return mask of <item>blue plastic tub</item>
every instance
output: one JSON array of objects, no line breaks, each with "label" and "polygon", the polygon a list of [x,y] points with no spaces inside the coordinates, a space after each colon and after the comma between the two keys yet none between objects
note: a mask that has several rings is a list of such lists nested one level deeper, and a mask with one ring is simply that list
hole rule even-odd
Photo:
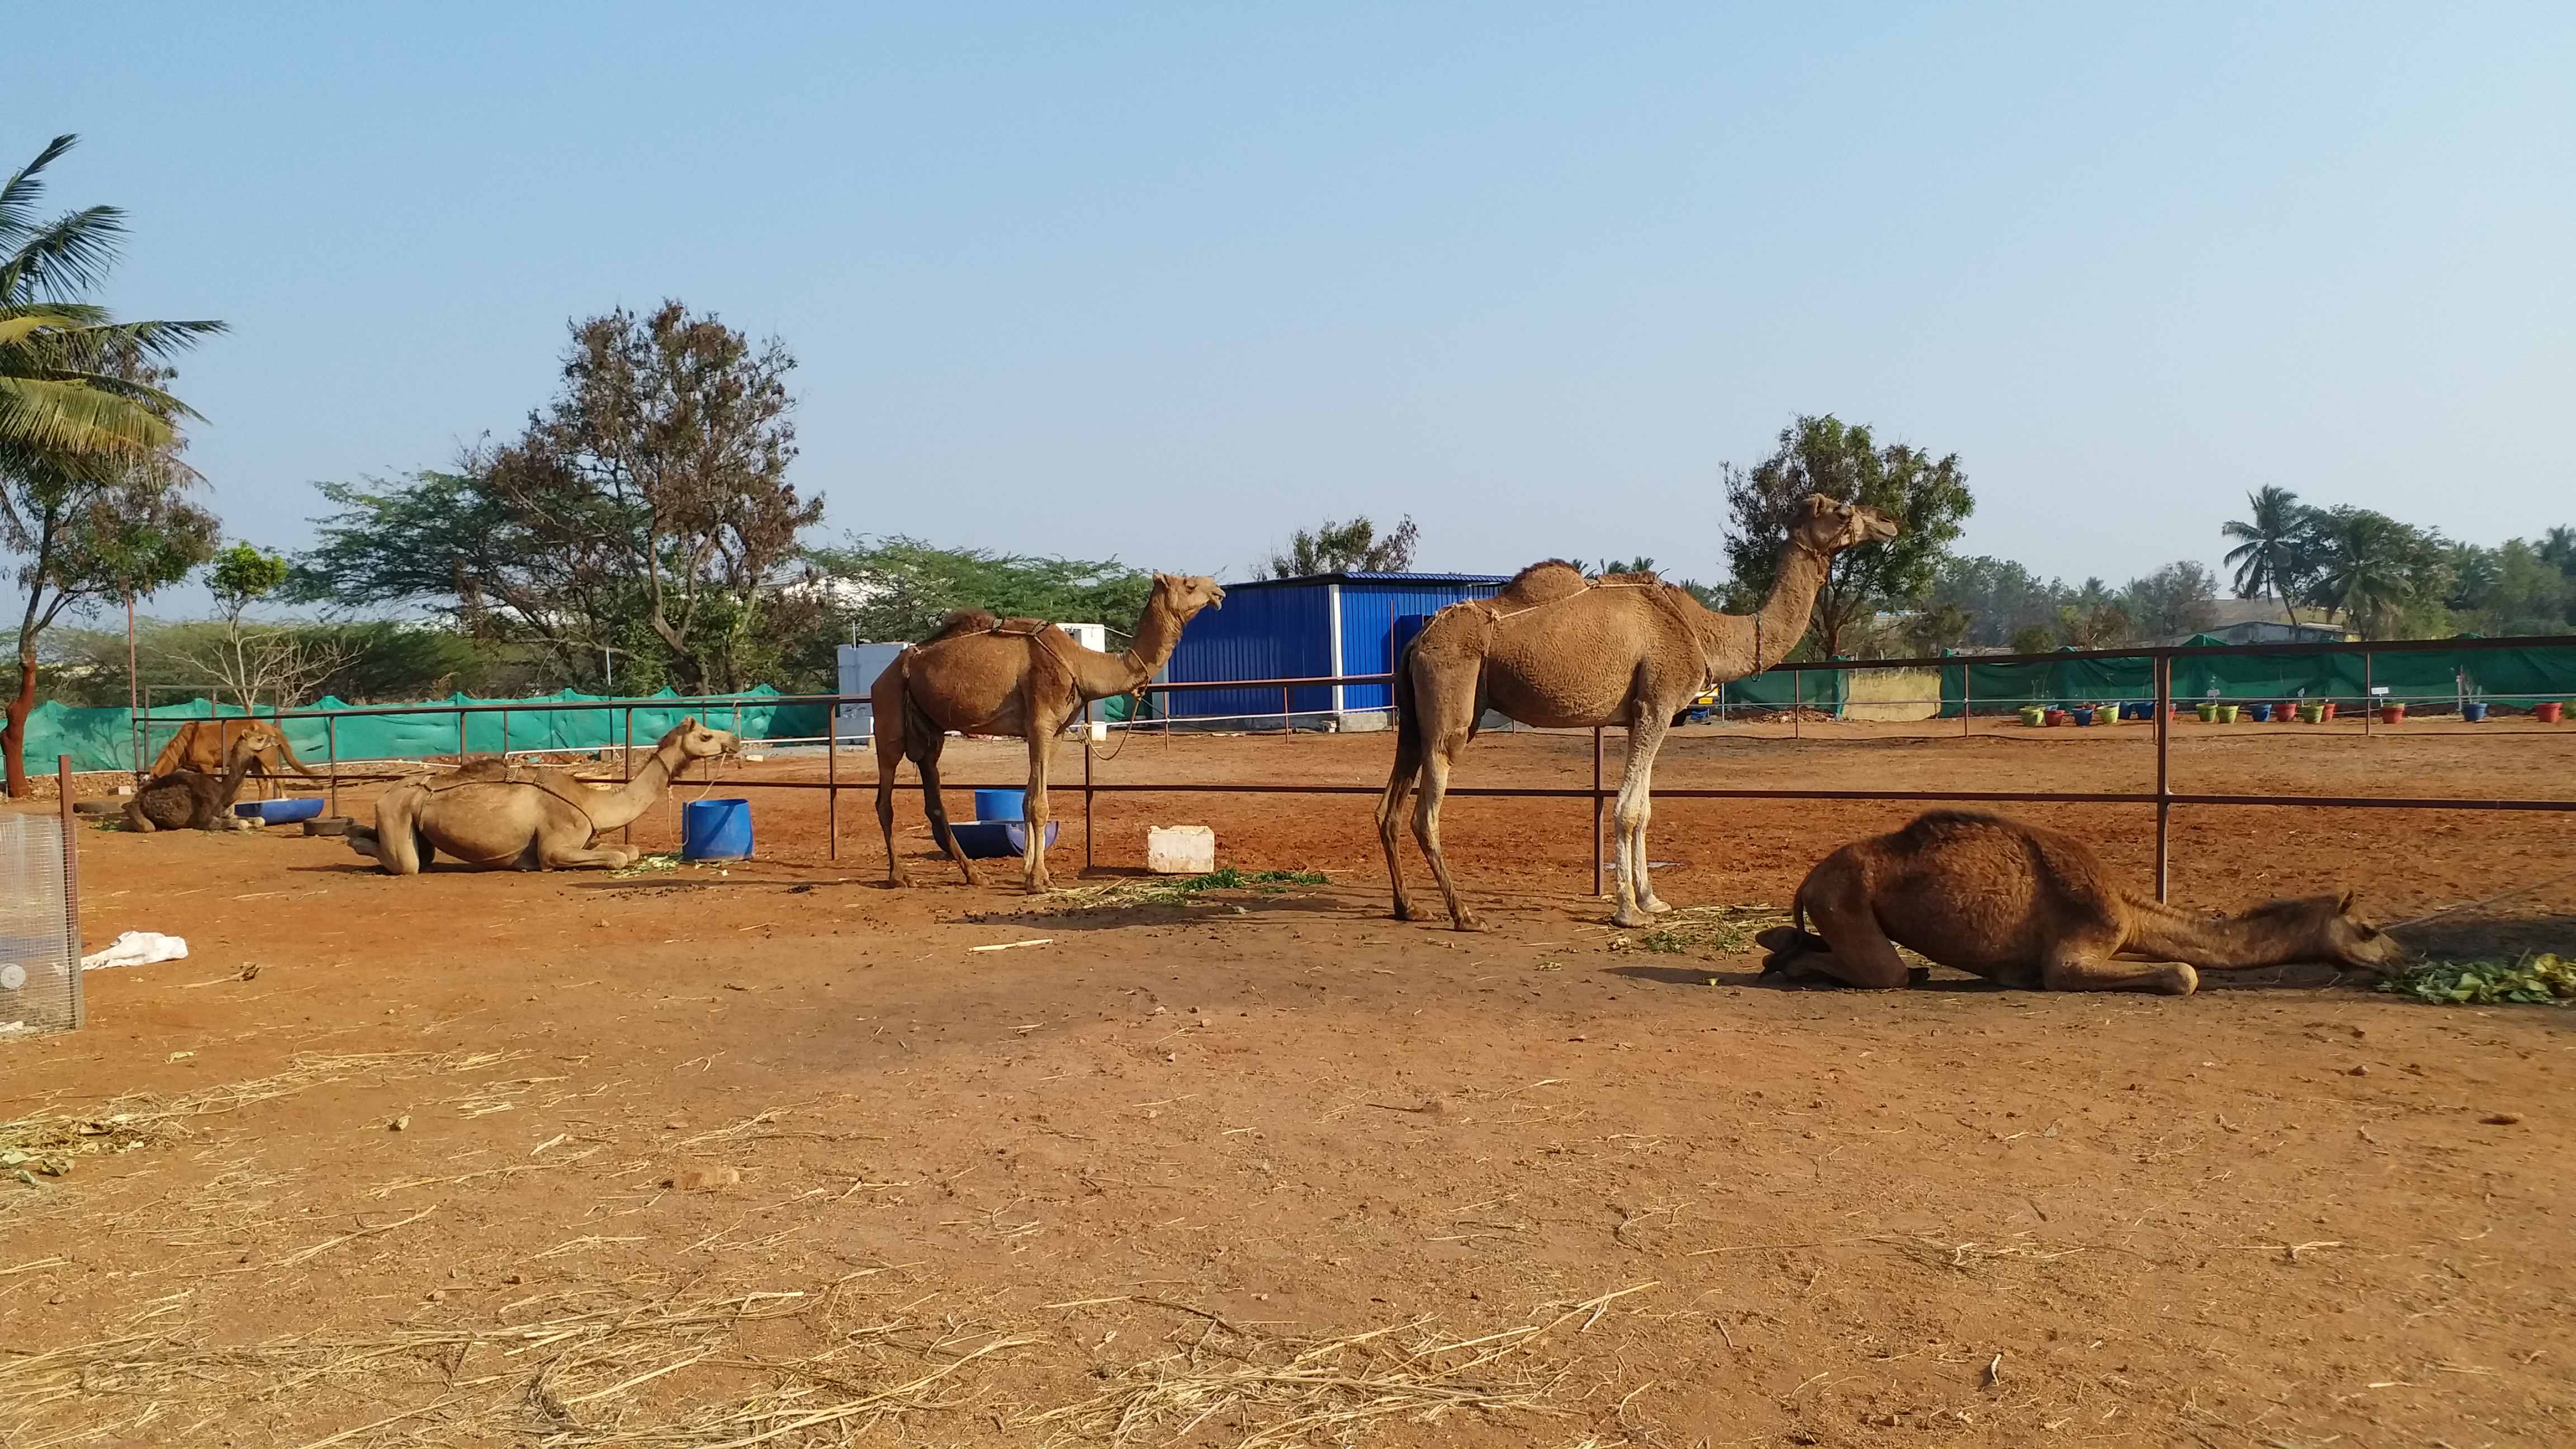
[{"label": "blue plastic tub", "polygon": [[2488,702],[2481,700],[2473,700],[2462,704],[2462,715],[2466,722],[2482,722],[2488,715]]},{"label": "blue plastic tub", "polygon": [[320,814],[326,802],[321,796],[273,800],[236,802],[234,809],[238,816],[257,819],[268,825],[291,823],[314,818]]},{"label": "blue plastic tub", "polygon": [[721,798],[690,801],[683,808],[681,856],[688,860],[723,860],[748,859],[753,853],[754,835],[748,799]]},{"label": "blue plastic tub", "polygon": [[979,822],[1021,821],[1025,819],[1025,789],[976,789],[974,793],[975,819]]},{"label": "blue plastic tub", "polygon": [[2269,722],[2272,716],[2272,705],[2268,703],[2256,703],[2246,707],[2253,722]]},{"label": "blue plastic tub", "polygon": [[[971,859],[979,859],[1023,856],[1026,850],[1027,828],[1023,821],[952,822],[951,829],[961,850]],[[1046,824],[1046,843],[1051,849],[1056,842],[1061,826],[1061,821],[1051,820]],[[1016,796],[1022,792],[1007,792]]]}]

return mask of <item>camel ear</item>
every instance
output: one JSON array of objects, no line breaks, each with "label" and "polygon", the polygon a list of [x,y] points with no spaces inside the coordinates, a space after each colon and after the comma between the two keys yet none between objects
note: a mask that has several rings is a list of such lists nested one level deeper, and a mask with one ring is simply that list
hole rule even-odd
[{"label": "camel ear", "polygon": [[2338,909],[2339,913],[2349,914],[2352,910],[2358,893],[2351,889],[2345,889],[2340,894],[2338,902]]}]

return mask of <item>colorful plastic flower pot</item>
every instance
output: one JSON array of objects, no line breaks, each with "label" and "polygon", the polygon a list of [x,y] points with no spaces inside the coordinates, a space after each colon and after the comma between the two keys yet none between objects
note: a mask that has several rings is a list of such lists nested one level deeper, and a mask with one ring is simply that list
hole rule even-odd
[{"label": "colorful plastic flower pot", "polygon": [[2462,716],[2465,722],[2483,722],[2488,716],[2488,703],[2483,700],[2474,700],[2463,703]]},{"label": "colorful plastic flower pot", "polygon": [[2219,706],[2213,702],[2203,702],[2196,706],[2198,719],[2205,723],[2217,721],[2219,716]]},{"label": "colorful plastic flower pot", "polygon": [[2382,705],[2379,710],[2380,723],[2393,724],[2402,722],[2405,717],[2406,706],[2401,703]]},{"label": "colorful plastic flower pot", "polygon": [[2238,722],[2239,706],[2232,704],[2215,706],[2215,718],[2217,723],[2233,724]]},{"label": "colorful plastic flower pot", "polygon": [[2020,713],[2023,724],[2030,727],[2038,727],[2043,724],[2045,712],[2042,707],[2033,705],[2022,708]]},{"label": "colorful plastic flower pot", "polygon": [[2535,719],[2541,723],[2555,724],[2562,720],[2563,702],[2552,701],[2536,704],[2533,711]]}]

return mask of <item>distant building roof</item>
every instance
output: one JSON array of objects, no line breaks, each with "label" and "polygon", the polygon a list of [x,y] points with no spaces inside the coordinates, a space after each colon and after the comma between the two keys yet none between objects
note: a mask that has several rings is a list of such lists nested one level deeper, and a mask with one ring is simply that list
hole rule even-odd
[{"label": "distant building roof", "polygon": [[1405,586],[1437,584],[1500,585],[1508,582],[1511,576],[1458,573],[1392,573],[1336,571],[1288,578],[1266,578],[1226,584],[1227,590],[1327,583],[1377,583]]}]

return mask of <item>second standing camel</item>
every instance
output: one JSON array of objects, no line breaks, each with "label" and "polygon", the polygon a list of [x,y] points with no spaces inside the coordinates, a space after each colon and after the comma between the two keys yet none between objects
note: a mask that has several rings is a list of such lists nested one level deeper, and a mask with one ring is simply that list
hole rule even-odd
[{"label": "second standing camel", "polygon": [[1158,574],[1129,650],[1115,655],[1088,650],[1052,624],[1032,619],[1000,620],[981,610],[960,611],[932,638],[905,650],[880,674],[872,689],[874,744],[878,767],[877,813],[889,855],[889,884],[899,887],[911,884],[892,837],[895,771],[909,757],[920,773],[928,818],[937,842],[973,885],[976,876],[950,830],[940,790],[938,764],[947,731],[1023,737],[1028,743],[1029,771],[1024,800],[1026,835],[1023,884],[1031,894],[1052,888],[1045,857],[1048,761],[1055,742],[1088,701],[1129,693],[1148,683],[1169,660],[1188,621],[1204,608],[1221,606],[1226,591],[1211,578]]},{"label": "second standing camel", "polygon": [[1802,639],[1834,555],[1848,547],[1897,537],[1898,521],[1876,509],[1812,494],[1797,504],[1771,592],[1757,614],[1716,614],[1683,590],[1643,573],[1588,581],[1562,560],[1532,565],[1495,598],[1451,605],[1435,616],[1409,646],[1396,671],[1397,755],[1377,816],[1392,883],[1396,919],[1414,919],[1398,854],[1397,825],[1407,791],[1420,777],[1414,829],[1459,931],[1479,925],[1459,895],[1440,848],[1440,810],[1454,765],[1488,707],[1520,723],[1543,728],[1625,726],[1629,740],[1616,809],[1616,925],[1641,927],[1666,908],[1652,893],[1646,841],[1653,762],[1670,723],[1694,697],[1717,683],[1752,675],[1782,660]]}]

